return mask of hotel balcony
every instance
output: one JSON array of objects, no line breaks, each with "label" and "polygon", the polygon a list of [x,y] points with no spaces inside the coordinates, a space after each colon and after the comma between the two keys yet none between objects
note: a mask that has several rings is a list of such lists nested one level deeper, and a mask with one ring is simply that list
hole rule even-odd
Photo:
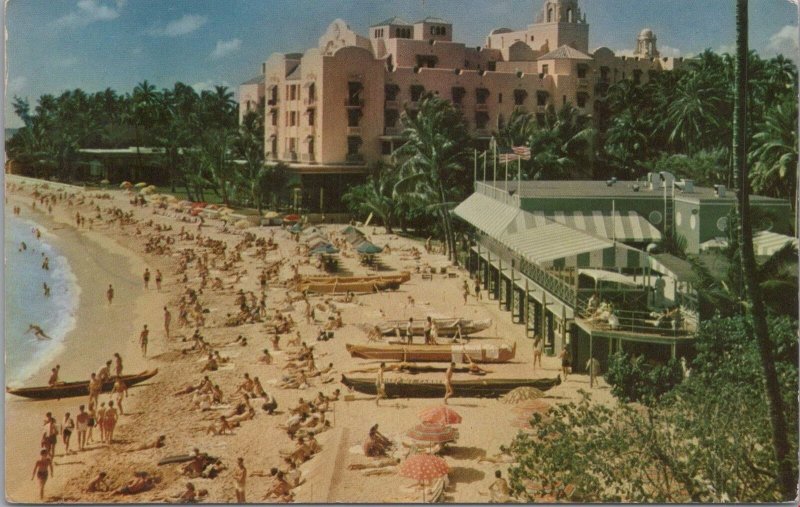
[{"label": "hotel balcony", "polygon": [[384,130],[384,135],[387,136],[398,136],[402,135],[403,129],[404,128],[396,126],[393,126],[389,127],[385,127]]},{"label": "hotel balcony", "polygon": [[294,162],[298,161],[298,154],[295,152],[284,152],[282,160]]},{"label": "hotel balcony", "polygon": [[346,156],[346,162],[355,164],[356,163],[363,163],[365,159],[364,158],[363,154],[359,153],[348,153]]},{"label": "hotel balcony", "polygon": [[482,104],[476,104],[475,109],[476,112],[488,112],[488,104],[484,103]]},{"label": "hotel balcony", "polygon": [[400,105],[399,101],[395,100],[387,100],[386,99],[384,108],[387,109],[399,109]]},{"label": "hotel balcony", "polygon": [[589,80],[586,78],[578,78],[577,81],[577,85],[579,89],[588,89],[589,85]]},{"label": "hotel balcony", "polygon": [[364,107],[364,100],[359,98],[348,98],[344,100],[345,107],[350,108],[360,108]]}]

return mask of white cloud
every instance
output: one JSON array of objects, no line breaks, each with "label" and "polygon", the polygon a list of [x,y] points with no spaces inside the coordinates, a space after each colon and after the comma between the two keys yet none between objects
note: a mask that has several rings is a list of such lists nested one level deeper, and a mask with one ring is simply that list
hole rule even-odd
[{"label": "white cloud", "polygon": [[734,55],[736,52],[736,48],[735,44],[723,44],[717,48],[716,53],[721,54],[725,54]]},{"label": "white cloud", "polygon": [[177,37],[179,36],[188,34],[197,30],[207,23],[208,19],[206,16],[191,14],[186,14],[178,19],[170,22],[162,28],[156,28],[151,30],[151,34],[159,36]]},{"label": "white cloud", "polygon": [[786,25],[770,37],[766,49],[767,56],[773,56],[778,54],[782,54],[786,57],[796,60],[800,51],[800,47],[798,26],[794,25]]},{"label": "white cloud", "polygon": [[196,93],[200,93],[204,91],[213,91],[215,86],[225,86],[230,88],[230,85],[228,81],[223,80],[219,81],[207,80],[192,84],[191,86],[195,91]]},{"label": "white cloud", "polygon": [[228,41],[218,40],[214,49],[210,56],[213,59],[219,59],[224,57],[230,54],[234,53],[240,49],[242,41],[237,38]]},{"label": "white cloud", "polygon": [[98,21],[107,21],[115,19],[120,16],[120,11],[124,6],[127,0],[117,0],[114,7],[98,0],[79,0],[77,3],[77,10],[69,13],[56,20],[54,24],[59,27],[82,27]]},{"label": "white cloud", "polygon": [[26,88],[28,80],[25,76],[16,76],[16,77],[9,79],[7,83],[8,91],[8,95],[12,96],[21,92]]}]

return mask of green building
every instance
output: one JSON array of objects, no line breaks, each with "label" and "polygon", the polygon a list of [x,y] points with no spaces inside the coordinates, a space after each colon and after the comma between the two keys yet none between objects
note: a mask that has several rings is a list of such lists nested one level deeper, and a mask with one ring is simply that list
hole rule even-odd
[{"label": "green building", "polygon": [[[661,360],[691,354],[691,346],[700,318],[694,284],[696,278],[689,262],[668,253],[659,253],[658,243],[666,236],[678,237],[687,254],[699,254],[701,250],[725,243],[729,217],[735,206],[735,194],[723,187],[702,188],[686,180],[678,181],[669,173],[653,173],[644,181],[570,181],[476,182],[475,192],[454,210],[454,215],[469,225],[467,266],[504,310],[510,311],[513,320],[525,326],[528,337],[543,336],[547,354],[557,354],[566,347],[571,352],[575,370],[582,371],[590,357],[598,358],[605,369],[608,355],[619,349]],[[751,204],[760,223],[766,245],[756,252],[766,255],[792,240],[792,206],[784,200],[752,195]]]}]

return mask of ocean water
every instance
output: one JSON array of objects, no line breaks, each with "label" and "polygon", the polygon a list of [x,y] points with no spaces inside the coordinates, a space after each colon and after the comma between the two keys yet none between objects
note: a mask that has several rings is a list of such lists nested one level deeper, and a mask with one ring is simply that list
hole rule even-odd
[{"label": "ocean water", "polygon": [[[52,244],[54,235],[36,223],[6,214],[5,223],[5,240],[4,244],[5,264],[5,350],[6,384],[10,386],[21,385],[63,349],[65,336],[76,326],[76,314],[80,297],[80,288],[67,260]],[[26,332],[30,323],[40,326],[51,339],[40,340],[31,332]],[[41,269],[45,255],[49,258],[49,270]],[[43,287],[44,282],[50,287],[50,297],[45,297]],[[33,228],[39,228],[42,234],[40,239],[36,239]],[[21,242],[26,242],[27,250],[20,251]]]}]

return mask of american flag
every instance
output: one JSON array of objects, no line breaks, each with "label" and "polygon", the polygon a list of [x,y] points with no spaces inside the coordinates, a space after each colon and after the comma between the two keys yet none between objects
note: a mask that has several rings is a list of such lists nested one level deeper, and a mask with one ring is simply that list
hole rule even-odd
[{"label": "american flag", "polygon": [[529,147],[525,146],[520,146],[511,148],[501,147],[498,148],[498,158],[499,162],[503,163],[516,161],[520,159],[525,160],[530,160],[531,156],[531,151]]}]

